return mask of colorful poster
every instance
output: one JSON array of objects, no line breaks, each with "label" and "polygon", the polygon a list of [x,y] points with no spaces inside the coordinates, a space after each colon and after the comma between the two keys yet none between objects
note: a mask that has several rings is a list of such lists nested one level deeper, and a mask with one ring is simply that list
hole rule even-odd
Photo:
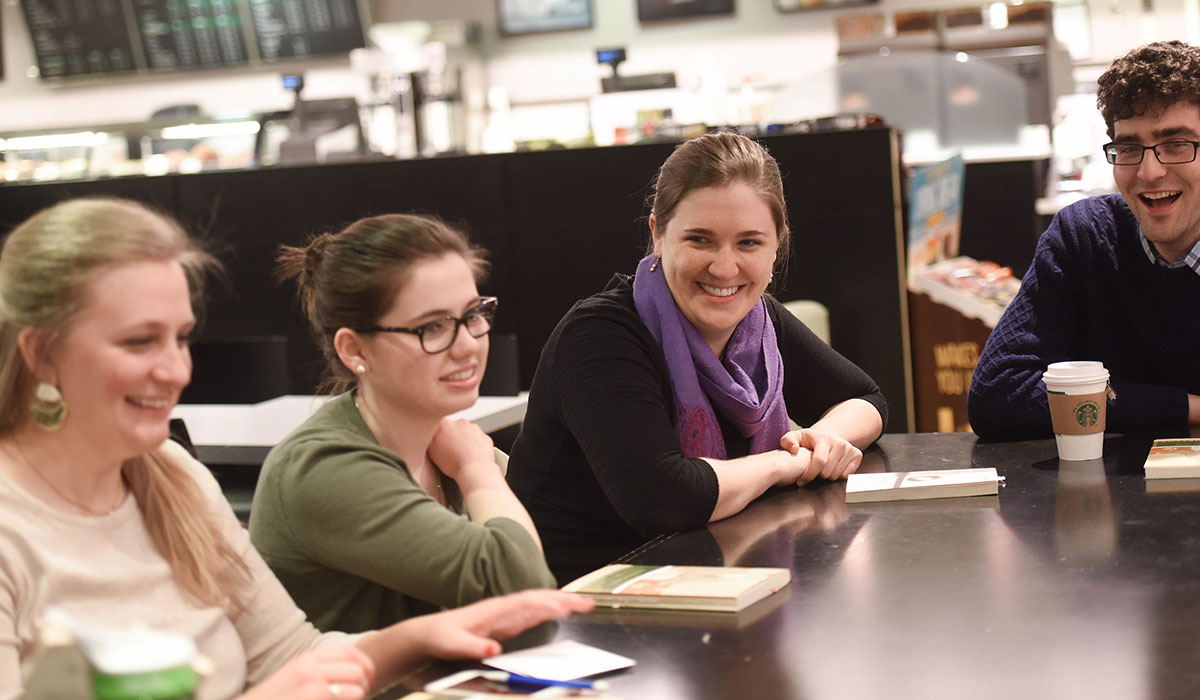
[{"label": "colorful poster", "polygon": [[965,164],[961,155],[955,155],[947,160],[924,168],[913,174],[910,184],[910,194],[908,244],[908,267],[910,280],[926,266],[945,259],[957,256],[959,247]]}]

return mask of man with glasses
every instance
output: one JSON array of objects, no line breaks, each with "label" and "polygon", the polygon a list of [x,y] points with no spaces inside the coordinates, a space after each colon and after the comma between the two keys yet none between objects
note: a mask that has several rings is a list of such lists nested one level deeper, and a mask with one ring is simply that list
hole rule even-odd
[{"label": "man with glasses", "polygon": [[1019,292],[992,333],[979,360],[969,394],[968,411],[973,430],[985,440],[1009,440],[1049,437],[1052,433],[1042,376],[1047,364],[1067,360],[1101,361],[1109,371],[1116,398],[1109,398],[1107,425],[1108,431],[1175,430],[1200,424],[1200,269],[1200,96],[1200,48],[1173,41],[1145,45],[1116,60],[1098,80],[1098,103],[1112,142],[1102,147],[1120,193],[1089,198],[1061,210],[1043,236]]}]

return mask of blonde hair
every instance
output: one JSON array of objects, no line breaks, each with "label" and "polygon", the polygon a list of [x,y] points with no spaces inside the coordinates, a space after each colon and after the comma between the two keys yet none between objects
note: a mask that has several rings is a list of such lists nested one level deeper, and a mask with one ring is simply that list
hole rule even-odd
[{"label": "blonde hair", "polygon": [[[47,208],[18,226],[5,238],[0,257],[0,437],[8,436],[25,420],[36,381],[19,350],[16,338],[23,328],[37,328],[52,339],[60,335],[83,309],[83,290],[87,282],[106,267],[142,260],[178,260],[187,276],[194,306],[198,306],[205,275],[218,267],[216,260],[194,243],[178,223],[140,203],[116,199],[76,199]],[[146,454],[126,461],[121,470],[137,501],[152,541],[171,567],[177,583],[199,601],[236,611],[245,607],[236,592],[249,576],[247,567],[220,532],[198,484],[181,465]]]}]

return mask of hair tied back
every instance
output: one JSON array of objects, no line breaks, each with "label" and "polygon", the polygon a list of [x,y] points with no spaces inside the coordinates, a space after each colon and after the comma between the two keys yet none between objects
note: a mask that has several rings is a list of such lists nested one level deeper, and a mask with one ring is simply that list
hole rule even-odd
[{"label": "hair tied back", "polygon": [[322,261],[328,248],[334,242],[334,235],[327,232],[318,235],[311,240],[306,248],[305,255],[304,271],[306,276],[312,279],[316,276]]}]

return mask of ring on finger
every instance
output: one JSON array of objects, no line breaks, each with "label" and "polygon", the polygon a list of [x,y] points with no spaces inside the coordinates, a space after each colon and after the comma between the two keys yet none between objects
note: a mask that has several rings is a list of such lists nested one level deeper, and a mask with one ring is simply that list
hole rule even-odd
[{"label": "ring on finger", "polygon": [[329,693],[331,697],[336,698],[340,697],[341,693],[341,689],[340,684],[336,683],[331,683],[329,686]]}]

